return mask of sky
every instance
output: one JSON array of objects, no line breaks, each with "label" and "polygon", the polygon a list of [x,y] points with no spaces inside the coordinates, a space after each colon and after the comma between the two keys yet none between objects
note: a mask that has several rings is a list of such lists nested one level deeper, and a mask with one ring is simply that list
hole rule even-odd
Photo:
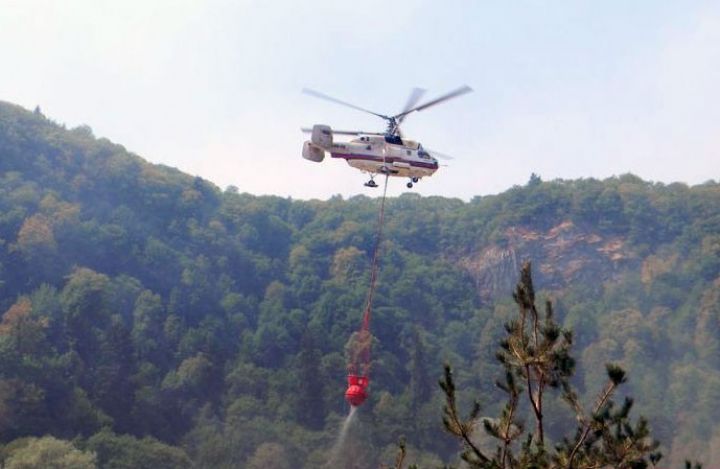
[{"label": "sky", "polygon": [[[339,159],[318,164],[302,159],[303,128],[320,123],[341,129],[384,130],[382,119],[300,93],[305,86],[385,115],[400,112],[413,86],[424,88],[428,100],[467,83],[475,92],[407,117],[402,132],[429,148],[455,157],[431,177],[416,184],[413,193],[468,199],[525,184],[533,171],[545,180],[610,177],[630,172],[650,181],[696,184],[720,177],[720,3],[715,1],[627,0],[582,1],[382,0],[277,0],[194,1],[182,0],[0,0],[0,99],[32,109],[39,105],[46,116],[69,127],[89,124],[96,136],[110,139],[151,162],[165,164],[202,177],[224,188],[233,184],[242,192],[306,199],[380,193],[362,185],[368,178]],[[391,179],[389,195],[406,192],[405,180]]]}]

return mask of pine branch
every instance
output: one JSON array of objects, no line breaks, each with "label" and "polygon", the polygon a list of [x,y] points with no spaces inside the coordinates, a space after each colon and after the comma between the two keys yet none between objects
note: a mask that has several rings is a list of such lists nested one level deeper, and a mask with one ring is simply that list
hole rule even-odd
[{"label": "pine branch", "polygon": [[398,443],[398,449],[399,447],[398,453],[396,457],[394,469],[402,469],[403,464],[406,456],[406,442],[404,437],[401,437]]},{"label": "pine branch", "polygon": [[522,428],[515,435],[511,435],[511,431],[515,414],[519,400],[519,391],[517,387],[512,373],[506,370],[506,384],[497,383],[500,388],[507,392],[509,400],[503,413],[503,418],[505,421],[504,430],[501,435],[503,442],[503,446],[500,452],[501,467],[505,468],[507,464],[508,457],[512,457],[509,452],[512,441],[522,433]]},{"label": "pine branch", "polygon": [[[625,372],[618,366],[608,364],[607,367],[609,377],[609,381],[606,387],[597,400],[592,414],[595,415],[601,410],[618,386],[625,381]],[[585,422],[582,433],[569,456],[567,467],[568,469],[572,468],[573,461],[579,449],[586,439],[592,427],[592,420]]]},{"label": "pine branch", "polygon": [[539,387],[538,392],[538,397],[537,401],[533,396],[532,383],[531,368],[527,364],[525,368],[527,376],[527,387],[528,397],[532,407],[537,423],[537,427],[538,439],[540,444],[544,444],[544,439],[542,422],[541,403],[540,404],[541,392]]},{"label": "pine branch", "polygon": [[444,379],[438,383],[445,393],[446,397],[446,404],[444,410],[443,422],[447,431],[462,438],[471,453],[482,463],[487,463],[489,460],[471,440],[474,425],[480,410],[479,403],[475,402],[468,421],[464,421],[460,418],[457,410],[455,392],[455,386],[450,365],[446,364],[444,368]]}]

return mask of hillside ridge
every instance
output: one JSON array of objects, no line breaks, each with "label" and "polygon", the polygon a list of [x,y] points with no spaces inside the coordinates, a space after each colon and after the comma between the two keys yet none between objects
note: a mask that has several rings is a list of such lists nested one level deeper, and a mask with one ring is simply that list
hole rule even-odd
[{"label": "hillside ridge", "polygon": [[[344,409],[345,344],[359,324],[367,286],[378,200],[364,196],[308,201],[243,193],[234,187],[222,190],[209,182],[162,165],[153,165],[108,140],[95,138],[87,125],[68,130],[38,114],[0,101],[0,314],[0,443],[47,434],[102,449],[104,461],[120,446],[165,454],[170,460],[210,467],[237,467],[281,444],[285,460],[310,469],[325,459]],[[648,417],[670,465],[678,468],[685,457],[718,463],[720,442],[720,312],[717,302],[720,277],[720,184],[713,181],[698,185],[651,183],[629,174],[611,178],[544,181],[535,176],[525,185],[469,201],[405,194],[389,199],[374,314],[373,377],[371,395],[362,410],[367,467],[377,467],[403,433],[423,467],[456,460],[456,445],[442,434],[436,382],[445,360],[454,364],[462,400],[482,396],[492,414],[498,393],[488,376],[496,376],[495,351],[512,303],[510,296],[521,261],[532,260],[539,294],[555,297],[559,322],[575,330],[579,388],[590,397],[600,385],[593,372],[609,361],[622,363],[629,371],[628,391],[638,397],[637,410]],[[549,438],[557,438],[566,421],[549,421]]]}]

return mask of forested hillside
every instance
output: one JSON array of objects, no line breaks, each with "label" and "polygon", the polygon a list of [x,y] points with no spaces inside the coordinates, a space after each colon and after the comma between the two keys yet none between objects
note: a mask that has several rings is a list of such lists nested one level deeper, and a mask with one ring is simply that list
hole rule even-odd
[{"label": "forested hillside", "polygon": [[[74,442],[74,451],[95,452],[98,467],[320,467],[325,461],[347,407],[343,398],[346,340],[359,325],[367,288],[378,200],[370,197],[305,201],[249,195],[234,187],[223,189],[165,166],[153,165],[81,127],[69,130],[36,113],[0,101],[0,314],[0,458],[17,456],[25,445],[50,443],[23,437],[49,435]],[[459,446],[441,430],[442,395],[437,385],[445,360],[454,365],[461,400],[481,399],[488,413],[498,413],[495,351],[514,306],[510,295],[523,259],[533,261],[536,288],[555,302],[557,320],[574,331],[579,387],[587,402],[601,388],[605,361],[622,363],[630,378],[625,390],[637,399],[635,412],[647,416],[670,466],[679,467],[684,458],[720,465],[720,184],[712,181],[696,186],[650,183],[630,174],[605,180],[543,181],[534,174],[526,185],[468,201],[408,194],[387,200],[387,222],[372,326],[375,337],[370,398],[360,409],[360,424],[351,449],[362,468],[392,461],[393,444],[405,434],[411,459],[426,467],[457,460]],[[548,423],[550,436],[559,435],[568,415],[559,412]]]}]

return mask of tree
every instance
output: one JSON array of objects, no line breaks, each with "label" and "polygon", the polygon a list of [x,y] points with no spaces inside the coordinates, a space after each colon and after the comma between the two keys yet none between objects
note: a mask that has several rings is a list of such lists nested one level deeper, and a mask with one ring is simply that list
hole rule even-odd
[{"label": "tree", "polygon": [[192,466],[192,462],[182,449],[165,444],[152,437],[147,437],[139,439],[129,435],[117,435],[108,429],[104,429],[87,440],[86,444],[87,448],[97,453],[99,465],[106,469],[123,469],[186,468]]},{"label": "tree", "polygon": [[715,369],[720,368],[720,279],[714,283],[713,287],[709,288],[702,297],[694,341],[698,356],[702,362]]},{"label": "tree", "polygon": [[0,323],[0,336],[6,336],[10,339],[14,349],[21,355],[37,353],[43,346],[45,338],[45,331],[48,325],[48,320],[45,318],[35,318],[31,316],[32,306],[30,299],[26,297],[22,297],[4,314]]},{"label": "tree", "polygon": [[[424,342],[418,326],[413,326],[411,334],[411,343],[409,368],[410,378],[410,403],[413,416],[417,416],[423,403],[429,399],[432,393],[430,385],[431,381],[429,378],[427,370],[427,359]],[[418,418],[413,419],[417,429]]]},{"label": "tree", "polygon": [[162,301],[161,297],[148,290],[144,290],[138,297],[135,303],[133,314],[133,322],[132,337],[134,348],[140,360],[147,360],[156,363],[161,361],[162,354],[158,351],[162,344],[164,315]]},{"label": "tree", "polygon": [[266,468],[287,469],[291,468],[291,463],[283,446],[277,443],[263,443],[258,447],[253,455],[247,463],[248,469],[262,469]]},{"label": "tree", "polygon": [[309,329],[304,332],[301,342],[301,350],[297,357],[298,366],[297,373],[297,386],[296,413],[298,421],[312,429],[317,430],[321,429],[324,423],[323,384],[323,377],[320,370],[320,355],[313,338],[312,333]]},{"label": "tree", "polygon": [[3,467],[7,469],[96,469],[96,453],[82,451],[74,447],[70,442],[56,439],[50,436],[40,438],[27,438],[11,443],[10,453]]},{"label": "tree", "polygon": [[114,419],[116,429],[124,432],[132,431],[131,413],[135,391],[135,387],[130,378],[132,374],[133,360],[132,346],[129,332],[118,315],[113,315],[110,324],[102,336],[98,353],[95,374],[96,378],[91,389],[92,395],[100,407]]},{"label": "tree", "polygon": [[[661,456],[657,449],[659,443],[651,438],[647,421],[641,417],[634,426],[628,418],[634,401],[628,397],[618,409],[611,399],[619,386],[626,381],[626,374],[618,365],[606,364],[608,380],[598,396],[589,415],[584,411],[570,382],[576,364],[570,353],[572,333],[560,327],[554,320],[552,302],[546,301],[544,318],[541,318],[536,306],[530,263],[526,262],[522,267],[520,280],[513,296],[518,308],[518,317],[506,324],[507,337],[503,340],[497,358],[505,370],[504,380],[495,383],[507,395],[507,401],[499,418],[480,418],[480,404],[476,401],[467,419],[461,417],[457,407],[456,387],[450,366],[446,365],[444,378],[439,382],[446,398],[443,420],[446,430],[463,441],[464,449],[461,457],[472,468],[560,467],[569,468],[615,467],[620,468],[638,468],[657,463]],[[550,446],[546,437],[543,405],[548,390],[559,391],[576,416],[578,424],[575,433]],[[526,429],[518,416],[522,399],[527,399],[536,428],[521,441]],[[475,434],[480,426],[492,438],[497,441],[495,452],[490,453],[479,447]]]},{"label": "tree", "polygon": [[93,330],[104,325],[109,318],[107,307],[109,279],[106,275],[98,273],[88,268],[77,268],[71,275],[61,294],[61,302],[65,315],[66,327],[72,338],[71,342],[84,359],[91,355],[96,351],[91,347],[96,345],[97,340],[93,335]]}]

